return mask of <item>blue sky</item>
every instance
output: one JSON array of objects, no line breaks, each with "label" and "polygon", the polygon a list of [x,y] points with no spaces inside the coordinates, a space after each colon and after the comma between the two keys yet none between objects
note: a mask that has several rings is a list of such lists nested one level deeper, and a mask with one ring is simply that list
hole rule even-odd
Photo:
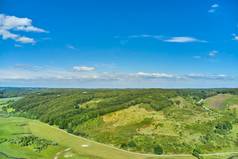
[{"label": "blue sky", "polygon": [[77,0],[48,1],[44,0],[39,1],[25,0],[0,0],[0,86],[24,86],[47,87],[86,87],[95,88],[102,87],[135,88],[147,87],[178,88],[191,87],[195,88],[220,87],[238,87],[238,2],[234,0],[200,0],[195,1],[187,0],[176,1],[172,0],[142,0],[137,2],[125,0],[115,1],[104,0],[100,1],[92,0],[85,1]]}]

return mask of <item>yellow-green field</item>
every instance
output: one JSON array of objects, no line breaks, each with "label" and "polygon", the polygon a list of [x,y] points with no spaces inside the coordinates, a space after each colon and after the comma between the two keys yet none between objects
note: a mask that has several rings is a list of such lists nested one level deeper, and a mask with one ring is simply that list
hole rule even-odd
[{"label": "yellow-green field", "polygon": [[218,95],[210,97],[205,100],[205,105],[206,105],[211,108],[214,109],[234,109],[238,108],[238,97],[237,95],[225,94],[218,94]]},{"label": "yellow-green field", "polygon": [[[56,146],[50,146],[45,150],[41,152],[34,152],[31,147],[22,147],[12,144],[6,143],[0,144],[0,152],[12,157],[20,158],[35,159],[63,159],[67,158],[72,159],[131,159],[154,159],[158,158],[163,159],[194,159],[194,157],[189,154],[185,155],[167,155],[158,156],[147,154],[139,154],[118,149],[111,146],[106,145],[98,143],[76,136],[69,134],[62,130],[52,126],[43,123],[36,120],[32,120],[19,117],[10,117],[8,118],[4,117],[0,117],[0,137],[13,137],[17,135],[30,134],[43,138],[55,141],[60,145]],[[231,154],[225,154],[211,155],[203,158],[216,159],[226,158]]]},{"label": "yellow-green field", "polygon": [[65,158],[76,159],[128,159],[165,158],[169,159],[170,158],[185,158],[190,159],[194,158],[190,155],[187,155],[179,157],[171,157],[167,156],[163,157],[157,157],[153,155],[146,155],[133,153],[122,150],[109,146],[98,143],[76,136],[70,134],[60,129],[48,125],[35,120],[31,120],[19,117],[10,117],[8,118],[4,117],[0,117],[0,138],[6,137],[7,138],[13,137],[17,135],[32,134],[39,137],[55,141],[60,145],[56,146],[50,146],[45,150],[41,152],[34,152],[31,147],[21,147],[13,144],[5,143],[0,144],[0,152],[12,157],[32,159],[61,159]]}]

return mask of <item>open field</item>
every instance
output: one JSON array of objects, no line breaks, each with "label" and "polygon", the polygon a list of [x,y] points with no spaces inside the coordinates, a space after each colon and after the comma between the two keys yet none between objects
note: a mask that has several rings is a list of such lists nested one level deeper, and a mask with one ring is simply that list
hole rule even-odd
[{"label": "open field", "polygon": [[[153,155],[144,155],[132,153],[114,148],[113,147],[94,142],[83,138],[68,134],[68,133],[59,129],[40,122],[35,120],[31,120],[23,118],[17,117],[11,117],[7,118],[3,117],[0,117],[0,128],[1,132],[0,137],[3,138],[10,138],[15,137],[19,135],[28,135],[30,134],[57,142],[60,145],[54,146],[50,146],[45,150],[41,152],[34,152],[31,147],[22,147],[13,144],[5,143],[0,144],[0,152],[12,157],[20,158],[53,159],[58,154],[58,159],[68,158],[77,159],[110,159],[112,155],[114,159],[134,159],[157,158],[164,158],[162,157],[156,157]],[[189,159],[194,157],[190,155],[180,156],[182,157],[164,157],[167,158],[183,158],[185,157]],[[67,157],[67,153],[70,157]]]},{"label": "open field", "polygon": [[214,109],[221,109],[219,110],[225,109],[229,109],[238,108],[238,95],[226,94],[218,94],[218,95],[210,97],[205,100],[205,105],[206,105],[211,108]]},{"label": "open field", "polygon": [[[42,159],[40,158],[49,159],[55,159],[56,155],[58,159],[63,159],[67,158],[74,159],[111,159],[111,156],[116,159],[179,159],[195,159],[192,155],[188,154],[174,155],[163,155],[159,156],[146,154],[139,154],[122,150],[109,146],[98,143],[76,136],[69,134],[66,132],[55,127],[53,127],[35,120],[31,120],[23,118],[17,117],[12,117],[6,118],[0,117],[1,137],[12,137],[21,134],[31,134],[47,139],[55,141],[60,145],[56,146],[51,146],[45,150],[41,152],[34,152],[31,147],[22,147],[6,143],[0,144],[0,148],[1,152],[8,156],[19,158],[36,159]],[[206,158],[213,159],[217,159],[226,158],[232,154],[228,152],[229,153],[208,154],[203,156]]]}]

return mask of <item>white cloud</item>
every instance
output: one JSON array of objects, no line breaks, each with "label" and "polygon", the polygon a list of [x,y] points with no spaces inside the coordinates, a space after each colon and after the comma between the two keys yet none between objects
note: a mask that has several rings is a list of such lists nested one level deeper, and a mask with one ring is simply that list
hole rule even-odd
[{"label": "white cloud", "polygon": [[218,4],[214,4],[210,7],[213,8],[218,8],[220,6]]},{"label": "white cloud", "polygon": [[234,78],[230,76],[223,74],[180,74],[182,75],[165,73],[155,72],[150,73],[148,72],[126,73],[111,72],[107,72],[85,71],[80,71],[70,70],[59,68],[43,67],[20,64],[15,67],[6,69],[0,69],[0,82],[36,82],[34,83],[43,82],[47,82],[47,83],[56,81],[59,82],[93,82],[106,81],[104,82],[120,81],[136,83],[137,81],[148,82],[155,82],[164,81],[162,82],[171,81],[181,81],[186,82],[199,80],[220,81],[229,80],[233,80]]},{"label": "white cloud", "polygon": [[139,72],[135,74],[137,77],[150,78],[174,78],[175,76],[171,74],[161,73],[151,73]]},{"label": "white cloud", "polygon": [[15,28],[17,29],[15,30],[21,31],[32,32],[36,32],[43,33],[48,32],[43,29],[32,26],[20,26]]},{"label": "white cloud", "polygon": [[213,9],[209,9],[208,11],[209,13],[213,13],[217,10]]},{"label": "white cloud", "polygon": [[157,72],[151,73],[139,72],[133,75],[133,76],[137,78],[152,79],[161,79],[174,80],[178,81],[176,80],[226,80],[231,79],[233,78],[224,74],[192,74],[187,74],[181,75],[173,74],[161,73]]},{"label": "white cloud", "polygon": [[[206,42],[208,41],[198,39],[194,37],[186,36],[170,37],[166,39],[166,38],[160,35],[143,34],[139,34],[137,35],[130,35],[126,37],[126,42],[130,39],[140,39],[138,38],[147,39],[153,39],[166,42],[177,43],[184,43],[201,42]],[[114,36],[114,38],[118,39],[121,37],[119,36]]]},{"label": "white cloud", "polygon": [[4,14],[0,14],[0,37],[1,35],[3,40],[10,39],[22,43],[30,43],[34,44],[36,41],[32,38],[20,35],[21,34],[15,33],[13,32],[15,31],[30,32],[34,32],[43,33],[47,32],[46,30],[36,27],[32,25],[32,20],[28,18],[21,18],[14,16],[9,16]]},{"label": "white cloud", "polygon": [[217,50],[213,50],[209,52],[208,55],[210,57],[216,57],[218,53],[218,51]]},{"label": "white cloud", "polygon": [[81,72],[57,68],[52,68],[44,67],[35,69],[34,67],[38,67],[36,66],[31,66],[25,65],[27,66],[23,66],[19,65],[21,66],[16,66],[15,68],[5,69],[0,69],[0,81],[13,81],[11,80],[18,81],[50,81],[48,82],[57,81],[92,81],[92,80],[96,81],[101,80],[105,81],[112,80],[119,80],[119,78],[116,74],[112,73],[100,72],[102,73],[92,72],[83,71]]},{"label": "white cloud", "polygon": [[190,37],[182,36],[180,37],[172,37],[168,39],[164,40],[165,42],[178,43],[184,43],[199,42],[205,42],[207,41],[196,39],[198,38]]},{"label": "white cloud", "polygon": [[33,44],[37,42],[32,38],[27,37],[23,36],[19,37],[15,40],[21,43],[32,43]]},{"label": "white cloud", "polygon": [[0,34],[4,40],[9,39],[17,39],[18,37],[18,35],[10,32],[6,30],[1,29],[1,26],[0,29]]},{"label": "white cloud", "polygon": [[238,35],[234,34],[232,34],[233,36],[233,40],[234,40],[238,41]]},{"label": "white cloud", "polygon": [[75,66],[74,65],[73,70],[78,71],[93,71],[97,69],[95,67],[87,66]]},{"label": "white cloud", "polygon": [[216,12],[217,8],[219,8],[219,5],[218,4],[214,4],[212,5],[211,5],[210,9],[208,11],[209,13],[213,13]]},{"label": "white cloud", "polygon": [[200,79],[215,80],[225,80],[233,78],[231,77],[230,77],[224,74],[190,74],[185,76],[188,78],[195,79]]}]

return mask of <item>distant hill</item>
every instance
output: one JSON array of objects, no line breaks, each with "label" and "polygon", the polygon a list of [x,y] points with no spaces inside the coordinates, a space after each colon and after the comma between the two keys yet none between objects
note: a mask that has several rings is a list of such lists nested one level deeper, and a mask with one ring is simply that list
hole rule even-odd
[{"label": "distant hill", "polygon": [[[27,95],[27,94],[40,91],[44,89],[42,88],[29,88],[25,87],[27,88],[11,87],[0,87],[0,98],[5,98],[14,97]],[[46,90],[45,88],[44,90]]]}]

